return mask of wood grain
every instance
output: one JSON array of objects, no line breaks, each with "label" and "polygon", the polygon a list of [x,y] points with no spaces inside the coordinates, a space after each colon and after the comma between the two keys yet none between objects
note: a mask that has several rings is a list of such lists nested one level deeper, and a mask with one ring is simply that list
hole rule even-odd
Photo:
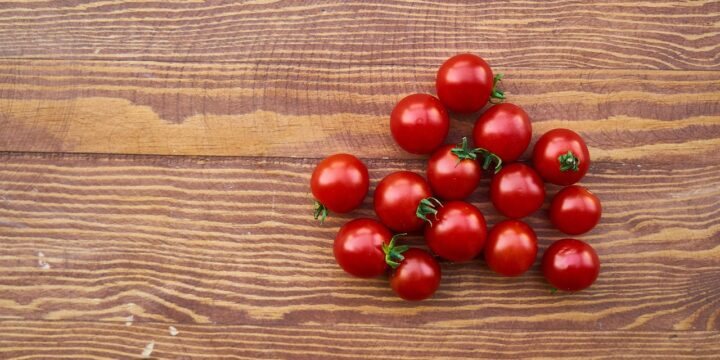
[{"label": "wood grain", "polygon": [[[0,150],[13,151],[207,155],[288,156],[322,157],[334,152],[351,152],[364,157],[406,158],[411,156],[398,148],[389,136],[388,115],[398,99],[412,92],[434,92],[434,66],[355,66],[340,68],[323,68],[319,66],[292,66],[209,64],[178,64],[139,62],[59,61],[23,61],[3,60],[0,66]],[[708,156],[710,162],[720,162],[720,71],[554,70],[499,69],[508,74],[504,85],[512,101],[523,106],[532,117],[535,136],[554,127],[571,127],[586,137],[594,159],[604,161],[657,161]],[[454,142],[471,133],[475,117],[455,117],[448,140]]]},{"label": "wood grain", "polygon": [[[720,1],[484,1],[299,1],[0,0],[0,359],[136,359],[148,343],[155,342],[154,359],[350,358],[617,359],[717,359],[720,345]],[[584,183],[603,200],[604,218],[597,228],[582,237],[596,248],[603,264],[600,278],[590,289],[576,294],[551,294],[536,265],[526,275],[512,280],[493,275],[480,260],[466,264],[443,263],[443,282],[435,297],[421,303],[407,303],[393,296],[385,278],[362,280],[346,276],[333,261],[331,242],[339,226],[352,217],[373,216],[369,197],[361,209],[318,226],[312,219],[307,179],[318,158],[341,151],[359,154],[369,165],[373,187],[381,177],[400,168],[423,172],[424,160],[399,151],[388,134],[387,116],[398,99],[412,92],[434,92],[434,73],[443,59],[460,52],[475,52],[486,58],[497,72],[505,72],[504,90],[532,116],[535,135],[559,126],[574,128],[588,141],[594,162]],[[551,229],[544,209],[527,219],[539,234],[541,251],[562,235]],[[488,203],[486,178],[471,199],[493,224],[501,219]],[[469,134],[475,117],[454,115],[449,143]],[[422,247],[420,236],[411,236],[407,242]]]},{"label": "wood grain", "polygon": [[591,331],[563,332],[549,331],[533,332],[494,331],[479,329],[426,328],[391,326],[364,326],[338,325],[331,328],[309,324],[286,326],[259,327],[247,325],[220,326],[211,325],[174,324],[179,333],[172,337],[167,329],[174,323],[141,323],[130,326],[110,323],[58,321],[0,321],[0,357],[23,359],[55,359],[71,357],[75,359],[100,359],[137,358],[148,342],[154,341],[153,358],[164,359],[341,359],[353,358],[376,359],[436,359],[440,358],[473,359],[617,359],[616,352],[622,348],[622,359],[716,359],[720,348],[720,333],[707,331]]},{"label": "wood grain", "polygon": [[[595,246],[603,262],[601,276],[590,290],[575,294],[551,294],[536,265],[528,274],[514,280],[495,276],[479,261],[466,264],[443,264],[443,282],[435,298],[422,303],[407,303],[395,297],[384,279],[365,280],[348,277],[335,265],[331,244],[338,227],[350,217],[373,216],[369,199],[361,209],[344,217],[333,216],[323,227],[313,222],[307,186],[314,159],[145,157],[92,155],[41,155],[7,154],[0,156],[0,241],[4,244],[0,264],[0,318],[22,320],[56,320],[125,322],[130,314],[138,321],[269,326],[316,324],[327,326],[389,324],[403,326],[519,330],[682,330],[717,331],[720,327],[720,194],[718,183],[720,168],[718,164],[679,169],[641,164],[595,163],[584,183],[602,199],[605,217],[597,228],[582,238]],[[421,171],[422,161],[368,160],[373,185],[388,172],[404,168]],[[527,219],[538,233],[541,249],[563,236],[550,228],[544,210]],[[471,199],[493,223],[500,220],[487,200],[487,180]],[[49,265],[45,270],[39,260]]]},{"label": "wood grain", "polygon": [[624,1],[582,2],[565,0],[541,2],[494,0],[479,4],[473,1],[450,2],[436,1],[371,1],[355,2],[333,1],[304,2],[292,1],[119,1],[67,1],[5,1],[0,8],[0,56],[20,58],[139,60],[182,62],[238,62],[250,64],[296,64],[299,58],[305,63],[323,66],[353,67],[359,64],[384,65],[390,64],[435,66],[452,54],[469,51],[481,54],[494,66],[541,68],[611,68],[720,70],[720,33],[716,27],[720,17],[720,4],[716,1]]}]

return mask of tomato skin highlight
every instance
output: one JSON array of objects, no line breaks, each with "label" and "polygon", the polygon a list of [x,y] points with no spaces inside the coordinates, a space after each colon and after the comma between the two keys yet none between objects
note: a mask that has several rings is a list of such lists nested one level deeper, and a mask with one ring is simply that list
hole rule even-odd
[{"label": "tomato skin highlight", "polygon": [[413,232],[421,229],[423,225],[423,221],[416,216],[416,211],[419,204],[422,199],[432,196],[430,187],[426,181],[418,174],[408,171],[399,171],[388,175],[380,181],[375,190],[374,197],[374,209],[381,222],[391,229],[397,232]]},{"label": "tomato skin highlight", "polygon": [[468,159],[461,160],[450,151],[455,148],[455,145],[445,145],[434,152],[428,161],[427,170],[427,178],[433,193],[438,197],[445,200],[461,200],[467,198],[478,187],[482,174],[482,170],[479,164],[476,160]]},{"label": "tomato skin highlight", "polygon": [[392,238],[392,233],[383,225],[379,222],[375,220],[367,218],[360,218],[350,221],[341,227],[336,236],[333,246],[333,251],[336,261],[344,271],[354,276],[362,278],[370,278],[379,276],[383,274],[387,271],[388,267],[385,260],[385,254],[382,248],[382,243],[389,244]]},{"label": "tomato skin highlight", "polygon": [[504,166],[501,171],[495,174],[490,184],[490,199],[496,209],[505,216],[511,218],[521,218],[529,215],[537,210],[542,206],[545,196],[545,187],[541,178],[531,167],[524,164],[516,163]]},{"label": "tomato skin highlight", "polygon": [[337,213],[346,213],[351,211],[358,207],[362,202],[367,194],[369,187],[369,176],[367,168],[362,161],[352,155],[342,153],[329,156],[321,161],[315,168],[312,174],[310,183],[312,192],[315,199],[328,209]]},{"label": "tomato skin highlight", "polygon": [[391,287],[396,294],[402,298],[409,301],[418,301],[423,300],[433,295],[439,286],[441,278],[441,268],[433,256],[422,249],[412,248],[403,253],[404,259],[400,264],[393,272],[390,278]]},{"label": "tomato skin highlight", "polygon": [[440,100],[448,109],[460,113],[473,113],[483,108],[487,103],[491,95],[494,86],[493,73],[486,61],[480,57],[472,54],[458,54],[445,61],[439,69],[436,78],[436,91]]},{"label": "tomato skin highlight", "polygon": [[519,276],[528,270],[533,264],[537,256],[538,248],[536,235],[532,228],[524,222],[517,220],[506,220],[496,224],[490,231],[483,253],[487,264],[494,272],[506,276]]},{"label": "tomato skin highlight", "polygon": [[601,202],[595,195],[585,188],[577,185],[572,185],[564,188],[556,194],[551,203],[550,208],[550,219],[555,228],[567,234],[574,235],[582,234],[587,232],[594,228],[600,220],[602,212]]},{"label": "tomato skin highlight", "polygon": [[449,131],[449,117],[442,103],[436,98],[427,94],[412,94],[402,99],[392,110],[390,124],[392,136],[398,145],[406,151],[415,154],[429,154],[440,146],[444,141]]},{"label": "tomato skin highlight", "polygon": [[425,225],[424,237],[429,248],[437,255],[445,259],[456,262],[462,262],[472,260],[482,251],[487,235],[487,226],[483,215],[478,208],[464,201],[451,201],[438,208],[437,216],[429,216],[431,223]]},{"label": "tomato skin highlight", "polygon": [[509,103],[501,103],[491,107],[478,118],[473,129],[473,138],[476,147],[484,148],[500,157],[504,163],[509,163],[518,159],[524,152],[527,148],[531,140],[532,134],[532,128],[529,116],[523,109],[516,105]]},{"label": "tomato skin highlight", "polygon": [[575,239],[560,239],[553,243],[545,252],[542,261],[542,268],[543,274],[547,281],[559,290],[570,291],[578,291],[586,288],[593,284],[599,275],[600,267],[600,261],[594,249],[585,242]]},{"label": "tomato skin highlight", "polygon": [[[590,156],[589,151],[584,141],[579,134],[571,130],[562,128],[550,130],[541,136],[536,143],[533,152],[533,165],[543,179],[548,182],[559,185],[565,186],[573,184],[577,182],[584,177],[590,166]],[[571,170],[562,171],[561,166],[560,157],[570,152],[578,160],[577,171]]]}]

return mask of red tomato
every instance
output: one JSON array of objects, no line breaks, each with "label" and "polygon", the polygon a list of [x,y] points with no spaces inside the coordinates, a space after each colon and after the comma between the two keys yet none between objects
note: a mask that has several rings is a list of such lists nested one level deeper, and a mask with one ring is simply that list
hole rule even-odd
[{"label": "red tomato", "polygon": [[572,185],[564,188],[556,194],[551,203],[550,208],[550,219],[554,226],[559,230],[567,234],[575,235],[584,233],[594,228],[600,219],[602,211],[600,200],[592,193],[585,188],[577,185]]},{"label": "red tomato", "polygon": [[490,231],[484,251],[484,256],[487,263],[490,268],[497,273],[507,276],[518,276],[525,272],[531,267],[535,260],[538,251],[537,236],[530,226],[523,222],[518,220],[505,220],[495,225]]},{"label": "red tomato", "polygon": [[413,248],[406,251],[402,254],[404,258],[393,272],[390,278],[390,283],[393,290],[397,295],[406,300],[415,301],[423,300],[433,295],[439,286],[441,275],[441,270],[439,265],[432,255],[425,251],[417,248]]},{"label": "red tomato", "polygon": [[516,160],[523,154],[530,142],[532,133],[531,123],[529,117],[525,111],[516,105],[508,103],[502,103],[493,106],[483,113],[476,121],[473,131],[473,135],[475,146],[485,149],[501,158],[503,162],[508,163]]},{"label": "red tomato", "polygon": [[427,154],[438,148],[444,142],[449,130],[449,117],[441,102],[433,96],[425,94],[413,94],[402,99],[392,111],[390,124],[392,136],[401,148],[413,154]]},{"label": "red tomato", "polygon": [[316,200],[315,219],[320,218],[321,222],[325,219],[328,209],[334,212],[343,213],[351,211],[360,205],[368,192],[369,184],[368,170],[364,164],[353,155],[345,154],[335,154],[324,159],[317,165],[312,174],[310,183],[312,192]]},{"label": "red tomato", "polygon": [[529,166],[518,163],[514,163],[504,167],[501,171],[494,176],[490,185],[490,195],[491,201],[497,210],[504,215],[510,218],[522,218],[536,211],[542,206],[545,195],[545,186],[538,174]]},{"label": "red tomato", "polygon": [[436,79],[436,91],[439,98],[446,107],[458,113],[472,113],[482,109],[491,97],[504,99],[504,95],[501,91],[494,89],[495,84],[503,76],[499,75],[494,78],[492,71],[486,61],[480,57],[472,54],[459,54],[448,59],[439,68]]},{"label": "red tomato", "polygon": [[535,145],[533,152],[533,164],[535,168],[544,180],[551,183],[565,186],[573,184],[579,181],[587,172],[590,165],[590,157],[588,149],[582,138],[572,130],[560,128],[551,130],[540,137]]},{"label": "red tomato", "polygon": [[568,291],[578,291],[587,288],[597,279],[600,269],[600,261],[596,253],[592,247],[586,243],[582,241],[574,239],[562,239],[555,242],[546,250],[542,260],[542,269],[544,277],[557,289]]},{"label": "red tomato", "polygon": [[461,262],[473,259],[482,251],[487,235],[487,228],[483,214],[474,205],[461,201],[451,201],[439,207],[435,216],[431,216],[429,222],[425,227],[424,236],[428,246],[434,253],[443,258],[456,262]]},{"label": "red tomato", "polygon": [[477,187],[480,181],[481,175],[481,168],[477,161],[475,153],[468,152],[467,145],[467,141],[464,137],[463,142],[464,146],[447,145],[435,151],[428,161],[427,173],[428,181],[434,194],[439,197],[446,200],[460,200],[468,197]]},{"label": "red tomato", "polygon": [[384,224],[393,230],[400,232],[411,232],[421,229],[424,221],[416,216],[416,212],[421,200],[432,196],[430,188],[426,181],[420,176],[412,172],[406,171],[399,171],[389,175],[382,179],[375,189],[374,198],[374,209],[377,215]]},{"label": "red tomato", "polygon": [[334,241],[333,252],[337,262],[343,270],[350,274],[358,277],[367,278],[376,277],[385,273],[388,267],[386,263],[386,255],[383,250],[383,244],[390,244],[392,237],[391,232],[379,222],[373,219],[361,218],[350,221],[341,227]]}]

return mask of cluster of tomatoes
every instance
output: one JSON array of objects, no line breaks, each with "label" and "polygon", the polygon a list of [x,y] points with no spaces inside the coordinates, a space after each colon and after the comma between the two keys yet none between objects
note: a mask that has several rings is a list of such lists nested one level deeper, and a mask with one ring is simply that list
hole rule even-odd
[{"label": "cluster of tomatoes", "polygon": [[[482,58],[471,54],[461,54],[448,59],[439,69],[436,80],[437,97],[425,94],[413,94],[402,99],[392,111],[390,122],[392,136],[400,147],[413,154],[429,154],[426,178],[409,171],[400,171],[389,174],[379,182],[374,193],[374,209],[379,220],[363,218],[350,221],[340,228],[334,242],[334,255],[338,264],[348,273],[361,278],[378,277],[392,268],[390,283],[393,290],[405,300],[421,300],[431,296],[439,286],[442,271],[435,256],[454,262],[470,261],[482,253],[489,268],[503,276],[518,276],[528,270],[536,260],[538,250],[537,237],[532,228],[520,219],[537,211],[543,204],[546,193],[544,181],[565,187],[553,197],[550,208],[550,220],[557,229],[567,234],[578,235],[591,230],[601,218],[600,200],[585,188],[575,185],[588,171],[590,160],[587,146],[578,134],[568,129],[552,129],[539,138],[532,151],[532,166],[516,162],[529,146],[532,136],[530,119],[522,108],[506,102],[504,93],[496,87],[502,75],[493,76],[492,70]],[[335,154],[321,161],[311,176],[311,188],[316,200],[315,219],[325,220],[328,210],[344,214],[359,207],[369,189],[368,170],[360,160],[350,154]],[[591,245],[576,239],[563,239],[555,242],[545,251],[542,261],[542,274],[558,290],[577,291],[589,287],[599,275],[599,258]],[[470,148],[466,137],[457,145],[443,145],[449,130],[448,109],[457,113],[476,113],[489,102],[494,104],[476,120],[472,135],[476,148]],[[464,201],[479,185],[483,170],[493,172],[490,184],[490,199],[495,209],[509,219],[496,223],[488,233],[484,215],[476,206]],[[401,237],[408,233],[422,231],[430,252],[401,244]]]}]

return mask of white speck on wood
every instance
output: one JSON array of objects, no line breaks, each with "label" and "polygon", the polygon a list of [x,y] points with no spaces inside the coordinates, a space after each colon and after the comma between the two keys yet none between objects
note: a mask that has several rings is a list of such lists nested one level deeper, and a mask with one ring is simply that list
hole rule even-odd
[{"label": "white speck on wood", "polygon": [[152,341],[146,345],[141,354],[142,358],[149,358],[152,353],[154,349],[155,343],[156,342]]},{"label": "white speck on wood", "polygon": [[126,317],[126,320],[125,325],[127,326],[131,326],[133,324],[134,320],[134,315],[129,315],[131,316]]},{"label": "white speck on wood", "polygon": [[173,326],[169,326],[169,332],[171,336],[175,336],[179,334],[179,331]]},{"label": "white speck on wood", "polygon": [[40,251],[39,250],[37,254],[38,258],[38,267],[43,270],[46,270],[51,268],[50,264],[46,262],[44,253]]}]

